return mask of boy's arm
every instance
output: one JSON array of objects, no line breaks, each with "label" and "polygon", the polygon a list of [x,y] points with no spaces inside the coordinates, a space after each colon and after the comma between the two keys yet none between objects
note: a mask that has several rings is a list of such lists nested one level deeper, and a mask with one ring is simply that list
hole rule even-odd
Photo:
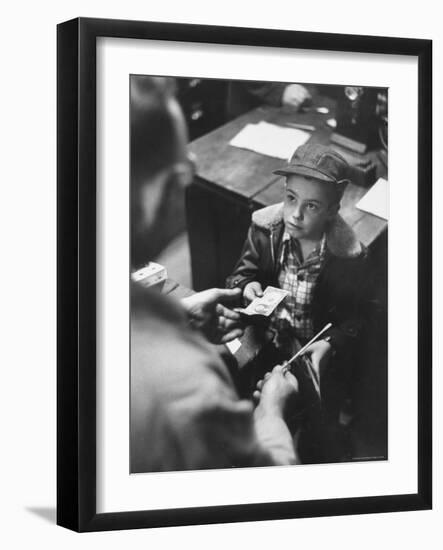
[{"label": "boy's arm", "polygon": [[361,340],[361,338],[367,327],[368,320],[372,318],[377,307],[377,302],[374,298],[373,279],[373,267],[366,249],[359,262],[359,270],[354,270],[351,278],[354,291],[350,296],[345,309],[333,325],[325,334],[323,339],[328,341],[335,352],[340,353],[346,350],[349,351],[356,348]]},{"label": "boy's arm", "polygon": [[260,262],[260,254],[258,246],[258,241],[254,224],[252,224],[249,229],[239,260],[235,266],[232,274],[227,278],[226,283],[227,288],[235,288],[237,287],[243,289],[249,282],[254,281],[262,282],[259,266]]},{"label": "boy's arm", "polygon": [[364,321],[360,318],[355,318],[353,319],[348,319],[338,325],[333,327],[326,332],[323,339],[329,342],[334,352],[339,353],[346,349],[355,346],[358,341],[364,327]]},{"label": "boy's arm", "polygon": [[282,106],[282,97],[287,84],[285,83],[254,82],[250,82],[245,84],[245,89],[250,95],[267,104],[275,106]]}]

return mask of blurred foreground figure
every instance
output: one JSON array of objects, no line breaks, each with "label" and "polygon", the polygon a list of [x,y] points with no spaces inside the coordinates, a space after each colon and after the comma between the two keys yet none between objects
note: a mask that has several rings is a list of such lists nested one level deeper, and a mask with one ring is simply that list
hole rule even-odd
[{"label": "blurred foreground figure", "polygon": [[[239,400],[226,366],[213,343],[224,343],[241,335],[239,315],[227,307],[239,297],[240,290],[209,289],[179,302],[133,283],[131,291],[131,472],[164,471],[296,463],[296,457],[291,436],[284,418],[288,403],[297,397],[298,385],[294,376],[277,365],[262,388],[260,400],[255,410],[251,402]],[[192,176],[186,152],[186,129],[182,113],[169,88],[167,79],[136,76],[131,78],[131,263],[136,268],[161,250],[164,232],[158,229],[167,227],[173,213],[171,200]]]}]

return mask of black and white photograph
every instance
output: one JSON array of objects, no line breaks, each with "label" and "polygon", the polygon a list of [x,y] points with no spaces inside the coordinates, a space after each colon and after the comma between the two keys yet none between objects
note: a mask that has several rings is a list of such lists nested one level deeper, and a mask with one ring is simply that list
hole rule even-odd
[{"label": "black and white photograph", "polygon": [[57,442],[58,524],[80,532],[273,520],[397,512],[429,509],[432,505],[432,335],[431,248],[432,41],[404,38],[140,21],[78,18],[58,26],[58,113]]},{"label": "black and white photograph", "polygon": [[389,460],[388,405],[388,119],[389,89],[350,84],[229,80],[162,75],[130,74],[127,105],[130,111],[130,373],[130,473],[349,463]]},{"label": "black and white photograph", "polygon": [[26,2],[4,4],[2,124],[4,136],[2,214],[2,367],[2,546],[8,550],[31,548],[43,540],[45,550],[98,549],[268,550],[288,545],[317,550],[377,550],[392,546],[430,550],[441,548],[443,484],[438,482],[443,446],[443,400],[438,398],[443,381],[442,297],[443,167],[438,154],[443,148],[443,37],[437,1],[425,0],[413,9],[378,0],[357,7],[345,0],[296,3],[286,0],[263,3],[194,0],[159,2],[81,0]]}]

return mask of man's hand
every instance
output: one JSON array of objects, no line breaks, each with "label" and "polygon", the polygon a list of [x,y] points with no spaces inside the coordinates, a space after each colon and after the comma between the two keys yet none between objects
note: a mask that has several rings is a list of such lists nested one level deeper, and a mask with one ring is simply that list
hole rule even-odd
[{"label": "man's hand", "polygon": [[254,394],[254,398],[259,401],[257,408],[257,412],[264,415],[283,417],[287,406],[290,401],[296,399],[299,389],[298,381],[292,373],[282,365],[277,365],[271,372],[266,374],[263,380],[257,384],[257,390]]},{"label": "man's hand", "polygon": [[262,287],[260,283],[256,281],[252,281],[245,286],[243,292],[243,296],[245,301],[247,305],[255,299],[255,298],[264,296],[263,295],[263,291]]},{"label": "man's hand", "polygon": [[324,340],[318,340],[309,346],[306,350],[303,355],[310,355],[312,365],[316,373],[319,382],[323,373],[329,362],[332,350],[330,343]]},{"label": "man's hand", "polygon": [[289,84],[284,90],[282,98],[282,103],[284,106],[288,106],[296,110],[300,108],[302,104],[311,99],[311,96],[309,92],[306,88],[299,84]]},{"label": "man's hand", "polygon": [[243,335],[243,331],[240,314],[228,308],[223,304],[235,303],[241,296],[241,289],[209,289],[185,298],[181,301],[193,326],[201,330],[205,335],[209,341],[215,344],[223,344],[228,342]]}]

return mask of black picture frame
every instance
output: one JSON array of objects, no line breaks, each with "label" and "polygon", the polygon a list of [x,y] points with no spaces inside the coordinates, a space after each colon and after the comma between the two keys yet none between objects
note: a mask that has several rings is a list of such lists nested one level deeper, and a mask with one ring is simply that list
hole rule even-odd
[{"label": "black picture frame", "polygon": [[[57,132],[58,228],[58,277],[57,306],[58,310],[57,397],[57,524],[78,531],[91,531],[278,519],[430,509],[432,505],[432,357],[432,278],[431,261],[432,239],[432,42],[428,40],[334,34],[117,20],[78,18],[58,25]],[[235,505],[159,510],[126,511],[98,514],[96,509],[96,265],[96,44],[97,37],[131,38],[204,43],[258,46],[414,56],[418,57],[418,183],[418,358],[418,489],[417,494]]]}]

